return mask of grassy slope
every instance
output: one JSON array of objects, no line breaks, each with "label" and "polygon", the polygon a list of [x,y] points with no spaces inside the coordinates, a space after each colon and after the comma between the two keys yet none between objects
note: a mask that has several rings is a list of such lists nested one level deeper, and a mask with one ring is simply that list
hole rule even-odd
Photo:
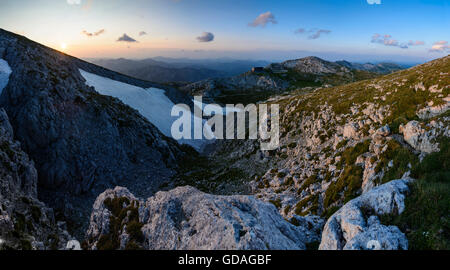
[{"label": "grassy slope", "polygon": [[[282,100],[282,106],[298,100],[302,100],[296,111],[291,112],[292,118],[284,123],[288,125],[295,120],[295,115],[299,112],[313,113],[317,111],[321,104],[328,103],[337,114],[350,114],[350,107],[354,104],[375,103],[389,107],[392,113],[385,119],[383,124],[388,124],[394,133],[398,133],[398,126],[412,120],[418,120],[422,122],[416,115],[417,110],[426,106],[427,102],[432,101],[436,104],[442,104],[442,97],[450,96],[450,55],[423,65],[378,78],[336,87],[323,89],[302,96],[296,96]],[[390,160],[394,160],[394,167],[386,172],[382,182],[386,182],[399,178],[409,169],[408,164],[413,164],[413,177],[419,179],[411,186],[411,193],[406,202],[406,211],[399,217],[384,217],[384,221],[388,224],[398,225],[407,235],[411,249],[450,249],[450,169],[449,138],[441,138],[440,152],[429,155],[419,164],[418,158],[410,151],[394,141],[389,146],[389,150],[384,153],[380,166],[385,168]],[[326,191],[330,195],[325,197],[325,204],[339,198],[333,198],[338,192],[344,190],[339,185],[347,185],[347,195],[345,201],[352,198],[352,190],[360,184],[361,177],[357,177],[362,172],[356,172],[351,160],[345,166],[343,176]],[[415,86],[421,83],[428,89],[434,85],[438,89],[442,89],[442,93],[433,93],[429,91],[415,90]],[[353,157],[361,153],[357,151],[355,155],[352,147],[343,152]],[[323,215],[330,216],[337,208],[330,209]],[[376,98],[383,96],[385,100]]]},{"label": "grassy slope", "polygon": [[444,138],[440,144],[440,152],[431,154],[425,157],[424,160],[413,169],[412,176],[418,180],[411,185],[411,193],[406,200],[406,210],[399,216],[389,216],[382,219],[384,223],[396,225],[404,232],[406,232],[409,242],[409,248],[416,250],[450,250],[450,138]]}]

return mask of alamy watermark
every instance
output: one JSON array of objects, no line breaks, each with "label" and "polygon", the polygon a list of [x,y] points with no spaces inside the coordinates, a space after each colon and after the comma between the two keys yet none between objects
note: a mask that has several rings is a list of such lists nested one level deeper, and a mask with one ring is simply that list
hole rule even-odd
[{"label": "alamy watermark", "polygon": [[194,96],[194,111],[193,115],[190,106],[183,104],[178,104],[173,107],[171,113],[171,117],[179,117],[173,123],[171,129],[171,135],[175,140],[179,140],[183,139],[188,140],[210,140],[237,139],[241,140],[248,139],[254,140],[259,139],[260,141],[261,150],[274,150],[278,148],[280,136],[279,131],[279,104],[271,104],[269,109],[269,104],[249,104],[245,106],[241,104],[227,104],[225,108],[215,104],[203,104],[201,96]]}]

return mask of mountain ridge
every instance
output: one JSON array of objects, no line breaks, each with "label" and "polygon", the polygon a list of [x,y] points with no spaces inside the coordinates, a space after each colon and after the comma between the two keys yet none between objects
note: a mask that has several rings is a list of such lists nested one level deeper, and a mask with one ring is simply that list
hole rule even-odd
[{"label": "mountain ridge", "polygon": [[317,57],[312,56],[293,60],[289,60],[281,63],[274,63],[270,64],[259,71],[249,71],[234,77],[209,79],[179,87],[179,89],[192,95],[202,95],[212,102],[215,101],[223,104],[230,103],[252,103],[264,100],[273,95],[288,91],[311,87],[332,86],[340,85],[356,81],[374,78],[381,75],[363,70],[352,69],[334,62],[330,62]]},{"label": "mountain ridge", "polygon": [[[0,57],[8,63],[8,81],[0,96],[0,144],[0,174],[7,176],[1,179],[0,199],[7,205],[0,204],[0,233],[8,235],[13,248],[26,249],[64,248],[60,244],[70,238],[60,220],[66,220],[69,231],[82,241],[84,249],[149,249],[186,247],[191,248],[271,248],[371,249],[368,242],[374,234],[386,249],[447,249],[450,243],[444,233],[448,222],[450,130],[450,55],[419,66],[366,80],[352,80],[365,74],[353,73],[349,68],[313,57],[293,60],[245,75],[238,83],[259,82],[255,77],[265,77],[282,82],[294,72],[303,80],[307,78],[318,84],[313,87],[296,86],[288,92],[278,91],[266,102],[280,104],[280,147],[270,151],[260,150],[258,140],[217,141],[203,155],[163,135],[157,127],[137,111],[115,98],[103,95],[88,83],[79,70],[110,80],[140,87],[161,87],[172,102],[191,99],[173,88],[135,79],[82,61],[33,42],[20,36],[0,30]],[[41,228],[37,220],[50,220],[48,230]],[[223,213],[225,217],[217,218],[208,212]],[[269,226],[260,216],[276,221]],[[177,236],[164,243],[165,234]],[[234,196],[221,196],[202,193],[196,189],[209,193]],[[270,90],[270,81],[262,83]],[[217,232],[225,224],[228,230]],[[34,232],[42,235],[33,240]],[[84,238],[85,231],[92,237]],[[208,221],[203,214],[214,219]],[[332,81],[336,86],[325,85]],[[427,217],[417,220],[417,215]],[[146,202],[138,198],[149,198]]]},{"label": "mountain ridge", "polygon": [[184,150],[176,141],[163,135],[155,126],[133,109],[125,105],[117,99],[98,94],[94,88],[88,87],[80,73],[79,68],[118,80],[144,87],[161,87],[174,102],[190,102],[189,98],[172,88],[127,77],[64,54],[4,30],[0,30],[0,57],[8,62],[12,70],[8,83],[0,97],[0,104],[8,114],[15,133],[23,148],[36,163],[36,167],[39,173],[39,198],[71,221],[73,227],[80,230],[85,226],[90,207],[96,196],[106,188],[122,182],[137,193],[151,195],[161,183],[168,180],[175,172],[177,159],[184,155]]}]

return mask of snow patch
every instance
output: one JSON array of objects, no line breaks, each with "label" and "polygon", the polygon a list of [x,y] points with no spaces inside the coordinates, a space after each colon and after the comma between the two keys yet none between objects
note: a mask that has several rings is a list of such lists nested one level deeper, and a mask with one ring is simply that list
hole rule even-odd
[{"label": "snow patch", "polygon": [[12,72],[12,71],[7,61],[0,59],[0,94],[1,94],[3,90],[7,85],[9,81],[9,77]]},{"label": "snow patch", "polygon": [[[171,131],[172,124],[178,117],[172,117],[171,114],[172,109],[175,105],[165,94],[164,90],[156,88],[150,88],[146,89],[117,81],[90,73],[80,69],[79,71],[86,81],[87,85],[95,88],[97,92],[103,95],[111,96],[120,99],[122,102],[135,109],[143,116],[149,120],[153,124],[165,135],[172,138]],[[190,145],[200,151],[204,145],[211,141],[205,140],[188,140],[182,139],[177,142]],[[195,116],[191,113],[193,120]]]}]

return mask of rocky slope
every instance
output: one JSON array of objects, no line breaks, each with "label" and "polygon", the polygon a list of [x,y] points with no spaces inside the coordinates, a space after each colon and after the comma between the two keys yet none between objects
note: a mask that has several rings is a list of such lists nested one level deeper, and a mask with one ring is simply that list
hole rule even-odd
[{"label": "rocky slope", "polygon": [[[303,216],[320,231],[321,225],[319,216],[328,220],[321,238],[320,249],[409,249],[409,240],[414,240],[412,248],[420,247],[417,234],[428,235],[411,222],[411,217],[404,216],[404,212],[421,213],[430,210],[405,199],[406,195],[426,201],[432,196],[438,196],[441,200],[448,201],[448,162],[438,161],[448,156],[445,142],[450,136],[450,118],[448,114],[450,90],[450,57],[445,57],[426,64],[378,78],[337,87],[296,91],[269,99],[268,103],[279,103],[281,108],[281,146],[275,151],[259,151],[257,141],[225,141],[216,143],[207,157],[198,157],[188,162],[189,168],[167,188],[182,184],[193,185],[207,192],[226,194],[253,194],[259,199],[273,204],[278,210],[279,214],[294,225],[298,224],[299,216]],[[445,247],[448,205],[443,204],[432,210],[433,214],[428,218],[434,222],[425,221],[433,236],[441,239],[439,245]],[[109,217],[98,220],[99,213],[105,213],[104,206],[100,206],[100,212],[94,211],[91,219],[90,248],[94,248],[102,236],[99,227],[103,228]],[[145,220],[139,215],[142,232],[145,224],[150,223],[151,231],[157,231],[155,223],[165,227],[173,223],[166,218],[170,214]],[[200,215],[209,211],[203,208],[203,203],[183,197],[183,207],[196,207]],[[151,246],[137,245],[141,248],[175,248],[179,244],[153,243]],[[126,223],[120,223],[119,239],[127,239]],[[157,199],[151,197],[145,207],[151,209],[161,204]],[[183,248],[203,248],[189,241],[194,238],[186,237],[182,242],[190,245]],[[197,216],[186,228],[191,228],[203,220]],[[420,184],[434,187],[431,191],[420,190]],[[389,222],[400,218],[399,226],[394,226]],[[124,245],[119,241],[114,245],[125,249]],[[420,179],[416,181],[409,180],[411,175]],[[430,179],[427,173],[436,173]],[[175,189],[166,194],[180,192]],[[217,164],[213,168],[207,164]]]},{"label": "rocky slope", "polygon": [[[349,201],[385,183],[411,175],[422,178],[414,187],[413,197],[426,201],[426,196],[437,196],[446,202],[450,196],[448,189],[449,169],[446,160],[448,149],[445,142],[450,136],[450,130],[448,110],[450,105],[450,57],[448,56],[413,68],[374,79],[331,88],[318,88],[307,91],[303,90],[271,98],[267,102],[280,104],[281,144],[276,151],[259,151],[257,141],[234,142],[226,141],[217,143],[209,156],[211,163],[227,162],[227,168],[222,168],[220,175],[232,175],[232,184],[217,178],[214,182],[208,181],[216,172],[200,166],[188,183],[206,191],[212,187],[217,191],[227,193],[230,185],[240,185],[241,194],[255,194],[258,198],[273,203],[285,218],[289,219],[294,215],[317,215],[328,218]],[[444,239],[442,246],[448,242],[444,236],[447,219],[444,213],[448,207],[436,204],[433,219],[433,238]],[[419,235],[408,225],[403,223],[402,231],[409,230],[411,235]],[[410,202],[411,206],[425,213],[429,210]],[[413,213],[408,211],[408,222],[414,222]],[[424,186],[434,187],[424,191]]]},{"label": "rocky slope", "polygon": [[336,63],[346,67],[350,69],[361,70],[377,73],[382,74],[389,74],[406,68],[402,66],[394,63],[381,63],[375,64],[369,63],[361,64],[357,63],[353,63],[346,61],[337,61]]},{"label": "rocky slope", "polygon": [[159,192],[154,196],[144,201],[137,199],[125,188],[117,187],[113,190],[107,190],[97,198],[93,208],[85,246],[90,249],[134,249],[138,248],[154,250],[232,250],[305,249],[308,244],[318,241],[323,224],[318,218],[312,217],[307,218],[295,217],[296,226],[283,219],[272,204],[264,203],[250,196],[216,196],[203,193],[191,187],[179,187],[168,192]]},{"label": "rocky slope", "polygon": [[142,87],[158,87],[166,90],[166,94],[174,103],[189,102],[188,98],[175,90],[147,82],[134,79],[93,65],[51,49],[14,34],[0,30],[0,57],[9,63],[12,70],[8,84],[2,92],[0,98],[0,103],[8,114],[17,139],[21,142],[23,150],[34,160],[38,174],[39,197],[57,210],[61,216],[69,219],[74,227],[81,230],[80,224],[86,224],[91,206],[97,195],[107,188],[117,185],[125,185],[142,196],[148,196],[157,190],[161,183],[168,180],[175,172],[177,159],[184,154],[177,142],[161,134],[158,129],[135,111],[116,99],[98,94],[95,89],[87,86],[79,71],[80,68],[89,72],[123,82]]},{"label": "rocky slope", "polygon": [[15,249],[51,249],[64,248],[66,243],[70,239],[70,235],[64,230],[64,223],[56,223],[53,210],[47,207],[37,199],[37,183],[38,179],[36,170],[33,161],[22,151],[20,143],[14,140],[14,136],[13,129],[9,122],[8,116],[4,110],[0,108],[0,250]]},{"label": "rocky slope", "polygon": [[[190,102],[190,98],[172,88],[134,79],[99,67],[50,49],[19,36],[0,30],[0,57],[8,63],[7,83],[0,96],[0,151],[0,232],[7,242],[4,248],[61,248],[69,238],[60,219],[68,220],[69,230],[81,238],[85,231],[88,236],[82,247],[92,249],[303,249],[319,245],[323,249],[372,249],[378,244],[367,240],[375,238],[383,249],[418,247],[445,248],[449,246],[448,238],[450,130],[450,56],[409,69],[373,79],[340,85],[357,79],[357,75],[346,67],[314,58],[308,58],[283,63],[287,73],[281,72],[279,66],[272,65],[260,74],[248,74],[259,77],[244,79],[241,87],[257,86],[261,75],[285,82],[284,75],[290,78],[291,92],[270,98],[267,102],[280,104],[281,147],[272,151],[261,151],[257,140],[220,141],[212,145],[203,156],[165,136],[144,117],[115,98],[101,95],[86,83],[79,70],[140,87],[164,89],[167,96],[173,103]],[[334,82],[341,86],[304,88],[305,78],[319,84]],[[266,90],[283,92],[277,85],[263,83]],[[67,246],[78,249],[78,243],[72,240]],[[229,196],[209,195],[202,192],[233,195]],[[56,210],[56,215],[40,200]],[[411,199],[404,198],[409,189]],[[324,219],[328,220],[321,235]],[[417,219],[417,213],[427,218]],[[410,183],[409,176],[418,180]],[[118,185],[128,187],[110,189]]]},{"label": "rocky slope", "polygon": [[[275,154],[277,158],[273,160],[275,169],[269,171],[255,182],[255,189],[262,193],[262,197],[269,197],[273,200],[281,200],[283,208],[290,207],[286,213],[321,214],[340,206],[344,202],[380,184],[399,177],[411,170],[412,166],[427,153],[439,151],[439,138],[450,137],[449,118],[444,112],[448,109],[450,86],[448,73],[450,56],[417,67],[370,81],[365,81],[335,88],[316,90],[308,94],[294,95],[272,101],[283,104],[281,125],[282,143],[280,148]],[[422,111],[436,110],[440,113],[424,116]]]},{"label": "rocky slope", "polygon": [[379,75],[367,71],[350,68],[340,64],[326,61],[316,57],[309,57],[305,58],[286,61],[282,63],[274,63],[267,66],[260,72],[249,72],[236,76],[225,78],[210,79],[198,82],[181,87],[181,90],[189,93],[192,95],[202,95],[211,102],[214,101],[225,104],[250,103],[264,100],[274,94],[278,94],[289,90],[310,87],[339,85],[364,79],[373,78]]}]

